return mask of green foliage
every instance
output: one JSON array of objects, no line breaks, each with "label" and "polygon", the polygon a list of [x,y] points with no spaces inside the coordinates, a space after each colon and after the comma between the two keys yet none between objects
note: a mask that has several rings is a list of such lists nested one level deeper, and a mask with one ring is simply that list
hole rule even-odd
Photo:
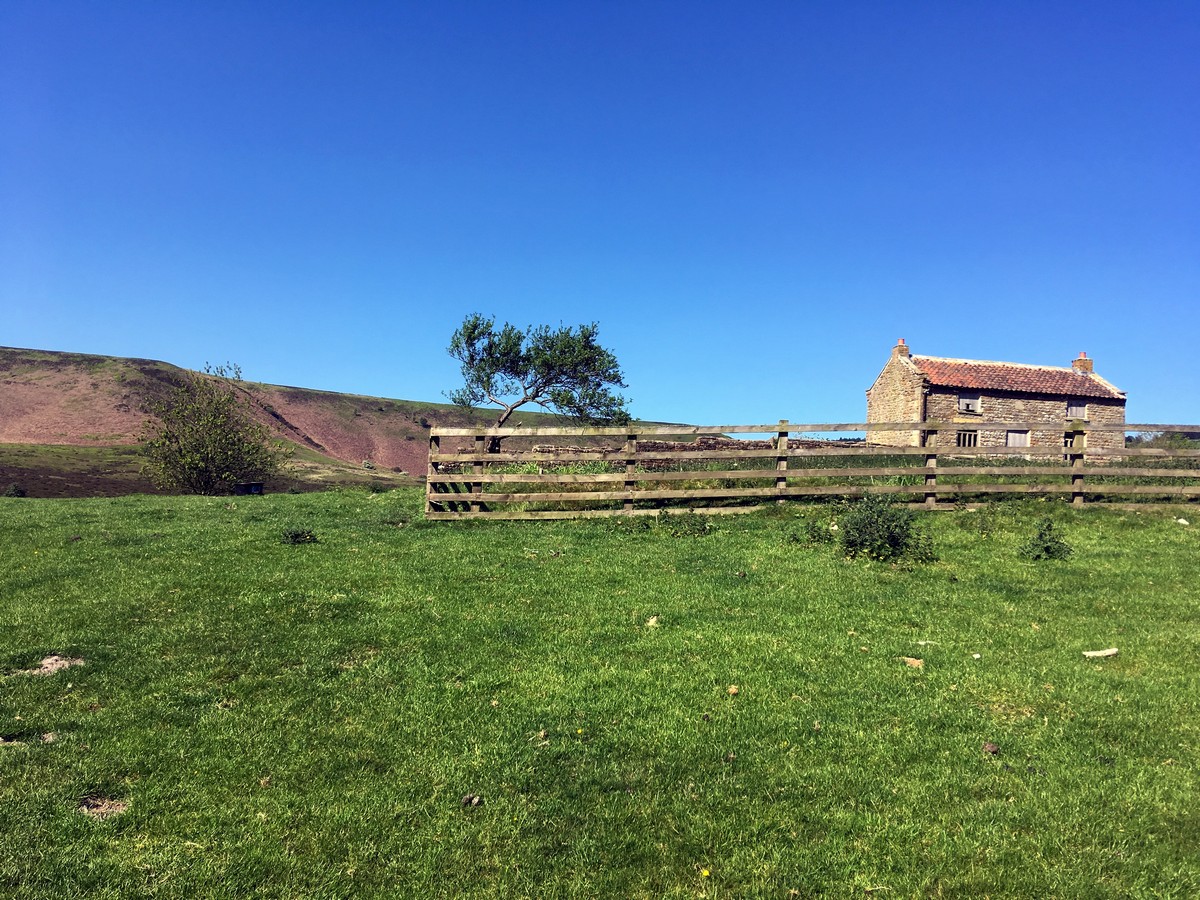
[{"label": "green foliage", "polygon": [[447,394],[452,403],[469,408],[486,402],[501,408],[495,425],[502,426],[517,408],[532,403],[587,424],[629,422],[625,399],[611,389],[627,387],[615,355],[597,343],[598,324],[552,329],[544,325],[523,330],[507,323],[497,330],[494,319],[471,313],[453,335],[447,352],[461,363],[464,386]]},{"label": "green foliage", "polygon": [[147,421],[143,430],[143,451],[147,459],[145,472],[159,486],[165,489],[204,495],[231,493],[237,482],[261,481],[280,473],[288,456],[283,444],[271,440],[268,429],[253,419],[249,401],[232,386],[210,377],[187,376],[166,399],[150,406],[156,420]]},{"label": "green foliage", "polygon": [[3,494],[4,497],[13,498],[17,498],[26,497],[26,490],[17,483],[11,483],[5,490]]},{"label": "green foliage", "polygon": [[1035,532],[1027,543],[1022,545],[1019,551],[1022,556],[1032,560],[1055,559],[1061,560],[1066,558],[1072,554],[1073,549],[1065,540],[1061,538],[1052,519],[1047,517],[1040,520],[1037,524]]},{"label": "green foliage", "polygon": [[1130,447],[1175,450],[1192,450],[1200,448],[1200,434],[1193,432],[1150,432],[1131,437],[1126,440],[1126,445]]},{"label": "green foliage", "polygon": [[864,556],[881,561],[893,561],[904,557],[916,562],[927,562],[935,559],[931,538],[915,526],[915,514],[910,510],[896,506],[884,498],[869,494],[852,505],[839,522],[839,540],[846,555],[850,557]]},{"label": "green foliage", "polygon": [[225,379],[242,382],[242,371],[240,365],[228,362],[224,364],[213,365],[213,364],[206,362],[203,371],[206,374]]},{"label": "green foliage", "polygon": [[297,545],[304,544],[317,543],[318,539],[313,530],[306,528],[290,527],[283,530],[281,537],[281,542],[285,544]]}]

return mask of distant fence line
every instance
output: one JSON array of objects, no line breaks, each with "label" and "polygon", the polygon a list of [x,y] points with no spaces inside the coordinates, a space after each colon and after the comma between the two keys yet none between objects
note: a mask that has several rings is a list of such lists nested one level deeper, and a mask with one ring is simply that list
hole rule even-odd
[{"label": "distant fence line", "polygon": [[[1062,422],[1063,447],[947,447],[933,435],[965,427],[954,422],[771,424],[707,426],[526,427],[475,429],[433,427],[431,431],[425,514],[431,519],[544,519],[653,514],[694,510],[709,513],[739,512],[770,502],[858,497],[868,494],[897,495],[928,509],[946,508],[959,501],[998,496],[1057,496],[1074,504],[1147,505],[1191,502],[1200,495],[1200,449],[1132,446],[1117,450],[1087,450],[1089,433],[1200,433],[1200,425],[1149,424],[1093,425],[1074,420]],[[796,438],[792,435],[918,431],[922,446],[893,447],[861,440]],[[1042,422],[972,422],[971,429],[1058,431],[1058,424]],[[728,435],[766,435],[766,440],[746,441]],[[490,452],[495,438],[501,439],[500,449]]]}]

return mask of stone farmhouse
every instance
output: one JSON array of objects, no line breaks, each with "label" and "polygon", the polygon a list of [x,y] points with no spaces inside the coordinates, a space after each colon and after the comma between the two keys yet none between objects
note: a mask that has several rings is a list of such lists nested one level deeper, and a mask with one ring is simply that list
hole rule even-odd
[{"label": "stone farmhouse", "polygon": [[[1082,354],[1068,368],[914,355],[901,338],[867,394],[867,424],[931,421],[953,423],[953,427],[927,436],[926,445],[978,448],[994,447],[1029,448],[1031,453],[1060,452],[1071,442],[1070,424],[1077,421],[1097,425],[1124,425],[1126,395],[1094,372],[1093,361]],[[891,446],[922,446],[922,433],[918,430],[870,430],[867,443]],[[1096,432],[1087,436],[1088,450],[1120,450],[1125,445],[1123,432]],[[1013,429],[978,428],[981,423],[1014,423]]]}]

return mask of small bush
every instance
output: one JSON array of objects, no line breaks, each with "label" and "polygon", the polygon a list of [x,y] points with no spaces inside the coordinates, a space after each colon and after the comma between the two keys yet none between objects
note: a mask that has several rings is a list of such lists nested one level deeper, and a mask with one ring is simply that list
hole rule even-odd
[{"label": "small bush", "polygon": [[[254,417],[255,409],[247,393],[235,385],[193,374],[185,376],[170,394],[150,404],[149,412],[154,416],[143,424],[142,449],[146,459],[145,473],[160,487],[170,490],[203,495],[233,494],[237,483],[264,481],[282,472],[290,453],[282,442],[274,439],[269,429]],[[240,382],[240,368],[231,365],[205,368],[212,375]]]},{"label": "small bush", "polygon": [[1047,517],[1039,521],[1034,534],[1020,549],[1020,555],[1032,560],[1053,559],[1065,559],[1073,552],[1073,548],[1058,535],[1053,520]]},{"label": "small bush", "polygon": [[913,511],[893,505],[885,499],[877,496],[866,496],[848,510],[840,520],[838,534],[842,548],[848,557],[866,556],[880,561],[893,561],[904,557],[919,562],[927,562],[936,559],[931,539],[915,525]]},{"label": "small bush", "polygon": [[303,544],[317,543],[318,539],[313,531],[309,529],[293,528],[288,528],[283,531],[281,539],[282,543],[294,545]]},{"label": "small bush", "polygon": [[11,483],[6,489],[3,494],[4,497],[15,498],[25,497],[26,493],[25,489],[16,483]]}]

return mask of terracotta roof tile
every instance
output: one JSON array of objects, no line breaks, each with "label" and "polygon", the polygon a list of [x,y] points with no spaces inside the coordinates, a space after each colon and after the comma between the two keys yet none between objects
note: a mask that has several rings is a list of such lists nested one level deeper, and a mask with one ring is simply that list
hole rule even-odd
[{"label": "terracotta roof tile", "polygon": [[1012,363],[954,359],[914,355],[910,358],[931,385],[998,391],[1112,399],[1124,399],[1124,394],[1096,375],[1077,372],[1070,368],[1028,365]]}]

